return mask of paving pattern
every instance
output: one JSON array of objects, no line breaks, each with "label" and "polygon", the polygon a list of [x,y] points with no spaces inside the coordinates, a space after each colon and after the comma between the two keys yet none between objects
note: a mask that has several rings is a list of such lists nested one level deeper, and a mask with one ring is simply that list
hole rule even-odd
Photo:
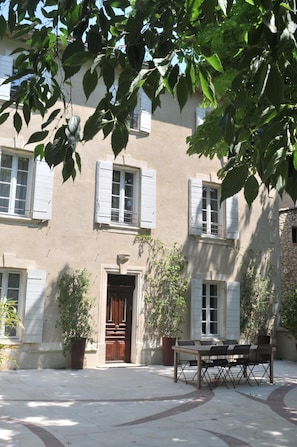
[{"label": "paving pattern", "polygon": [[63,370],[25,370],[0,372],[0,447],[113,447],[117,446],[160,447],[170,446],[237,447],[297,447],[297,362],[275,361],[275,384],[263,383],[259,386],[240,385],[235,388],[220,386],[213,390],[204,385],[199,391],[193,386],[183,382],[173,383],[173,368],[160,366],[86,369],[81,371]]}]

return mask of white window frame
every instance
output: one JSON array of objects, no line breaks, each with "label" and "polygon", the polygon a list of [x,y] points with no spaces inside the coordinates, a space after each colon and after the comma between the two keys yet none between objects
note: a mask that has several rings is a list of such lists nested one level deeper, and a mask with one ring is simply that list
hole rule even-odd
[{"label": "white window frame", "polygon": [[[131,226],[136,226],[139,224],[138,220],[139,211],[138,213],[139,205],[138,207],[139,177],[139,171],[127,168],[121,166],[113,165],[113,175],[116,170],[120,173],[119,208],[111,208],[111,220],[112,224],[126,225]],[[125,201],[126,197],[125,192],[125,182],[126,174],[133,174],[133,191],[132,198],[133,202],[132,213],[132,217],[131,222],[125,220],[125,214],[130,212],[129,210],[125,210]],[[119,219],[114,219],[113,214],[116,209],[119,215]],[[112,191],[111,200],[114,196]],[[112,181],[112,188],[114,184],[114,181]]]},{"label": "white window frame", "polygon": [[209,238],[217,240],[220,239],[229,239],[234,240],[239,239],[238,203],[238,196],[236,195],[228,198],[220,205],[219,216],[219,230],[217,234],[205,231],[203,227],[203,187],[211,187],[216,188],[220,192],[221,184],[207,181],[201,178],[196,178],[194,179],[189,179],[189,234],[191,235]]},{"label": "white window frame", "polygon": [[[221,236],[224,232],[224,228],[223,224],[224,220],[224,205],[220,205],[220,197],[221,195],[220,186],[206,183],[202,183],[202,234],[213,237],[217,237]],[[216,198],[217,205],[217,209],[214,210],[212,206],[211,190],[217,191],[217,200]],[[217,222],[213,219],[213,215],[217,215]],[[203,203],[205,199],[206,205],[204,208]],[[206,219],[203,218],[204,214],[206,215]],[[206,195],[203,193],[206,192]]]},{"label": "white window frame", "polygon": [[142,135],[150,134],[151,130],[151,123],[152,105],[151,101],[148,97],[144,92],[143,89],[140,89],[138,95],[137,104],[131,116],[130,125],[130,133],[135,133],[133,132],[144,134]]},{"label": "white window frame", "polygon": [[[15,274],[19,275],[19,289],[18,298],[16,306],[19,317],[22,318],[23,294],[24,285],[23,287],[24,279],[24,275],[21,270],[9,269],[0,269],[0,273],[2,274],[2,284],[0,284],[1,295],[0,297],[1,301],[5,301],[6,299],[10,299],[8,292],[8,282],[10,274]],[[0,339],[11,339],[15,340],[20,338],[20,327],[19,324],[16,328],[16,335],[5,335],[5,329],[4,324],[0,329]]]},{"label": "white window frame", "polygon": [[[17,152],[5,149],[0,149],[0,166],[2,155],[8,155],[12,157],[12,169],[10,183],[10,189],[8,211],[6,212],[0,210],[0,216],[7,216],[28,217],[30,212],[30,201],[32,185],[32,169],[33,157],[26,153]],[[17,177],[18,171],[17,167],[19,158],[24,158],[28,159],[28,176],[26,188],[25,210],[24,214],[15,212],[15,207],[17,187]]]},{"label": "white window frame", "polygon": [[[109,161],[97,161],[96,166],[96,189],[95,208],[94,219],[97,224],[123,228],[142,228],[151,229],[156,227],[156,171],[148,168],[137,168],[120,165],[114,165]],[[134,225],[130,224],[124,224],[112,222],[111,217],[111,206],[113,170],[118,168],[127,171],[137,172],[137,182],[135,190],[135,210],[137,213],[137,218]]]},{"label": "white window frame", "polygon": [[[220,294],[220,285],[215,282],[203,282],[202,287],[202,296],[201,319],[201,331],[202,337],[210,337],[219,336],[220,332],[220,303],[221,299]],[[212,308],[211,303],[211,298],[216,298],[217,302],[217,306]],[[217,332],[211,332],[211,324],[216,324]],[[210,291],[212,287],[216,287],[216,294],[212,296]],[[211,317],[212,311],[216,311],[217,318],[215,320]],[[205,309],[203,306],[203,301],[204,297],[206,302]],[[205,319],[203,319],[203,311],[205,311]],[[205,325],[205,332],[203,332],[203,325]]]}]

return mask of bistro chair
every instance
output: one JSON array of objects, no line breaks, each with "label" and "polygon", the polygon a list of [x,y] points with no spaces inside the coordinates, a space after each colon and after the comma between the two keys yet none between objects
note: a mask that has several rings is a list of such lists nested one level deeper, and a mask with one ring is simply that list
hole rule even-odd
[{"label": "bistro chair", "polygon": [[[197,359],[192,356],[190,357],[186,355],[188,354],[178,353],[178,367],[179,373],[178,371],[177,381],[182,375],[184,378],[186,383],[188,383],[188,381],[193,381],[196,374],[196,370],[194,374],[194,375],[191,379],[187,379],[186,373],[187,369],[188,369],[195,366],[197,367]],[[180,346],[194,346],[195,344],[194,340],[177,340],[177,345]]]},{"label": "bistro chair", "polygon": [[[271,352],[272,346],[269,344],[264,344],[262,345],[258,345],[257,350],[256,348],[255,354],[249,356],[247,364],[247,380],[250,384],[250,380],[252,377],[259,386],[265,377],[265,376],[270,377],[270,370]],[[262,369],[262,375],[260,378],[256,376],[255,368],[259,365]]]},{"label": "bistro chair", "polygon": [[205,360],[202,359],[201,370],[201,380],[205,379],[210,389],[212,388],[213,383],[210,371],[214,368],[216,369],[216,373],[214,379],[214,387],[221,381],[227,385],[227,381],[226,381],[228,374],[228,359],[227,357],[228,345],[217,345],[210,347],[210,351],[207,359]]},{"label": "bistro chair", "polygon": [[[250,344],[235,344],[232,353],[232,358],[228,364],[229,371],[229,376],[232,383],[235,388],[235,380],[238,385],[243,377],[245,377],[247,382],[247,374],[246,372],[249,361]],[[236,379],[232,370],[237,368]]]}]

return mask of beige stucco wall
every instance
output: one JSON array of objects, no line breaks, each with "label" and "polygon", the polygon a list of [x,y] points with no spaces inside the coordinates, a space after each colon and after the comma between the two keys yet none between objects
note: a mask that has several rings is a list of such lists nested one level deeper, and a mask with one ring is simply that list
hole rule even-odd
[{"label": "beige stucco wall", "polygon": [[[240,239],[236,241],[222,241],[218,243],[188,235],[188,180],[202,174],[207,178],[213,177],[222,164],[218,159],[210,160],[187,155],[186,137],[192,134],[195,124],[195,110],[200,100],[194,96],[181,114],[177,103],[165,94],[162,99],[162,108],[157,110],[153,117],[151,133],[147,136],[130,136],[128,147],[114,160],[109,138],[104,141],[101,134],[92,141],[78,147],[82,162],[82,171],[75,180],[63,183],[60,167],[55,168],[52,219],[48,222],[11,219],[0,216],[0,267],[31,268],[44,269],[47,273],[47,280],[43,342],[38,345],[22,345],[16,355],[19,366],[24,368],[41,367],[61,367],[67,364],[62,354],[59,334],[56,330],[57,308],[55,302],[55,285],[58,275],[67,267],[74,269],[87,269],[92,275],[92,293],[96,299],[94,314],[98,325],[94,336],[94,351],[86,356],[88,366],[102,365],[105,361],[104,326],[105,318],[107,272],[121,273],[117,258],[118,253],[128,253],[130,257],[123,273],[136,274],[136,290],[133,304],[134,322],[131,360],[135,363],[156,362],[161,361],[158,352],[144,344],[144,334],[142,286],[146,263],[146,256],[139,256],[138,247],[134,240],[139,231],[126,229],[107,228],[94,223],[95,180],[96,160],[111,160],[118,164],[129,166],[147,167],[157,170],[157,226],[150,233],[168,243],[179,242],[184,246],[184,251],[189,260],[189,277],[198,276],[214,280],[239,281],[241,264],[246,251],[250,249],[257,251],[271,250],[271,261],[278,272],[278,214],[274,194],[261,190],[259,197],[249,209],[241,192],[239,196],[239,211]],[[9,120],[0,127],[0,145],[22,148],[29,136],[40,124],[39,117],[33,116],[29,128],[23,128],[18,138]],[[78,81],[73,91],[73,113],[79,115],[83,123],[92,111],[80,93]],[[189,335],[189,314],[184,329],[185,336]]]}]

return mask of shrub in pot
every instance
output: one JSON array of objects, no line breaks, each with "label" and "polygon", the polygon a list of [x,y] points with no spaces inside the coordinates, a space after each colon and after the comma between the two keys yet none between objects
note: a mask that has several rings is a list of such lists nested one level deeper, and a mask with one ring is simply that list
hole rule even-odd
[{"label": "shrub in pot", "polygon": [[[18,325],[22,326],[21,320],[17,312],[16,304],[14,300],[3,297],[0,301],[0,327],[4,329],[4,335],[7,336],[14,335],[16,329]],[[7,345],[3,343],[0,343],[0,368],[4,362],[9,362],[9,357],[5,351],[6,348],[12,348],[11,344]]]},{"label": "shrub in pot", "polygon": [[161,240],[148,236],[139,236],[137,239],[142,250],[144,245],[147,245],[149,250],[147,271],[145,277],[145,313],[146,329],[150,335],[158,339],[162,338],[163,365],[173,365],[173,352],[172,347],[175,343],[176,338],[180,335],[185,313],[187,306],[186,295],[188,287],[189,281],[185,274],[187,262],[182,253],[182,247],[176,243],[171,246],[166,246]]},{"label": "shrub in pot", "polygon": [[60,327],[62,332],[63,348],[63,352],[65,356],[69,353],[71,354],[71,365],[72,369],[82,369],[83,365],[86,340],[90,339],[93,329],[93,319],[90,312],[93,306],[93,299],[89,295],[89,291],[90,281],[88,272],[86,270],[63,273],[59,278],[57,284],[57,302],[60,313],[60,318],[57,322],[56,327]]},{"label": "shrub in pot", "polygon": [[291,335],[295,338],[297,343],[297,285],[289,295],[283,298],[280,312],[281,322],[281,326],[288,330]]}]

